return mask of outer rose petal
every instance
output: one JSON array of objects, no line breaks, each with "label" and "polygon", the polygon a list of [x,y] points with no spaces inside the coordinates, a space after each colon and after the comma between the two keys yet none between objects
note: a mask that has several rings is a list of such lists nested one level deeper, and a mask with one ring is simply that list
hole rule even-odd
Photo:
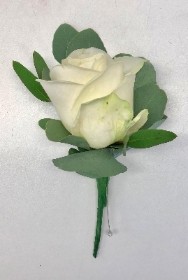
[{"label": "outer rose petal", "polygon": [[87,141],[91,147],[97,149],[106,147],[114,142],[123,140],[126,132],[128,123],[129,123],[133,116],[133,113],[131,108],[127,101],[122,100],[114,93],[106,97],[98,99],[88,103],[81,106],[80,115],[78,122],[78,125],[80,129],[80,133]]},{"label": "outer rose petal", "polygon": [[120,98],[124,100],[128,101],[131,106],[132,107],[133,107],[133,103],[134,89],[135,75],[126,75],[122,83],[120,85],[115,91],[115,92],[119,97]]},{"label": "outer rose petal", "polygon": [[131,121],[129,125],[129,129],[128,129],[126,134],[129,135],[130,135],[138,131],[146,122],[148,118],[148,111],[149,110],[145,109],[141,111],[140,112],[132,121]]},{"label": "outer rose petal", "polygon": [[67,64],[62,64],[64,65],[58,65],[52,68],[50,72],[50,76],[52,80],[61,81],[65,81],[82,84],[86,84],[87,83],[95,77],[99,75],[100,73],[100,72],[83,68],[79,68],[79,67]]},{"label": "outer rose petal", "polygon": [[123,62],[124,66],[124,71],[125,75],[128,74],[135,74],[142,68],[145,61],[145,59],[141,58],[134,57],[130,56],[122,56],[124,57],[120,57],[114,58],[115,61],[119,61]]},{"label": "outer rose petal", "polygon": [[83,90],[80,94],[75,103],[74,109],[75,107],[77,111],[78,111],[81,105],[96,99],[104,97],[110,94],[114,91],[116,90],[116,89],[123,80],[124,76],[123,71],[123,65],[120,61],[120,63],[114,63],[108,67],[106,71],[97,78],[85,86]]},{"label": "outer rose petal", "polygon": [[79,49],[74,51],[64,60],[62,60],[62,64],[66,63],[83,68],[91,69],[102,72],[103,71],[107,68],[107,65],[113,62],[112,58],[105,52],[99,49],[95,48],[91,47],[93,48],[83,49]]},{"label": "outer rose petal", "polygon": [[76,119],[78,112],[77,110],[72,111],[72,108],[75,101],[83,88],[83,85],[78,84],[74,83],[66,82],[50,81],[38,80],[42,86],[49,96],[62,122],[68,131],[72,132],[72,129],[75,125]]}]

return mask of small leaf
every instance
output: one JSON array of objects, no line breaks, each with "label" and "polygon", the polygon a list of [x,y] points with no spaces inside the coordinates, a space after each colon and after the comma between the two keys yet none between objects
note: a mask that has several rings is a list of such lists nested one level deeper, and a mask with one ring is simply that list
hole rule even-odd
[{"label": "small leaf", "polygon": [[35,51],[34,50],[33,57],[34,65],[39,78],[42,79],[43,77],[43,73],[44,69],[47,69],[44,71],[48,71],[49,73],[49,69],[46,63],[41,55]]},{"label": "small leaf", "polygon": [[30,72],[30,71],[17,61],[13,61],[13,68],[18,76],[22,82],[35,97],[42,101],[49,102],[50,100],[48,96],[40,84],[36,81],[37,77]]},{"label": "small leaf", "polygon": [[39,121],[38,123],[40,127],[44,130],[46,129],[46,125],[49,120],[53,120],[49,118],[45,118],[40,120]]},{"label": "small leaf", "polygon": [[86,140],[81,137],[70,135],[69,135],[60,142],[68,144],[75,146],[86,149],[87,150],[91,149],[90,148],[90,147]]},{"label": "small leaf", "polygon": [[113,155],[109,149],[101,149],[97,150],[92,150],[81,153],[76,153],[65,157],[59,158],[53,160],[54,165],[59,168],[66,171],[77,172],[78,174],[92,178],[97,178],[114,176],[127,170],[127,168],[116,160],[117,159],[114,159]]},{"label": "small leaf", "polygon": [[153,83],[156,83],[156,72],[153,66],[149,61],[145,61],[143,66],[140,70],[136,75],[135,83],[134,85],[134,89],[136,89],[145,85]]},{"label": "small leaf", "polygon": [[39,121],[39,125],[41,128],[46,130],[46,134],[48,139],[51,141],[64,143],[79,147],[79,148],[83,149],[88,150],[90,149],[89,145],[85,139],[84,138],[71,135],[69,131],[67,131],[60,120],[58,120],[47,118],[45,118]]},{"label": "small leaf", "polygon": [[128,142],[128,146],[134,148],[147,148],[161,144],[174,140],[177,137],[175,133],[168,131],[164,130],[160,130],[151,129],[147,130],[141,130],[131,135]]},{"label": "small leaf", "polygon": [[104,45],[99,36],[94,30],[90,29],[87,29],[80,32],[73,38],[68,46],[66,56],[67,56],[72,52],[75,50],[84,48],[88,48],[93,47],[106,51]]},{"label": "small leaf", "polygon": [[56,31],[54,35],[53,42],[53,47],[52,45],[53,50],[53,54],[56,60],[60,63],[61,63],[61,60],[66,58],[66,54],[68,45],[70,42],[78,33],[71,25],[65,23],[65,24],[60,25],[59,27]]},{"label": "small leaf", "polygon": [[120,57],[127,56],[131,57],[133,55],[130,54],[120,53],[116,55],[112,58],[115,58]]},{"label": "small leaf", "polygon": [[156,122],[162,119],[166,105],[167,101],[167,97],[164,91],[159,88],[156,84],[148,84],[146,85],[136,89],[134,93],[134,114],[137,115],[140,111],[144,109],[148,109],[149,113],[148,119],[146,123],[142,128],[146,128],[150,127]]},{"label": "small leaf", "polygon": [[49,120],[46,125],[46,134],[48,139],[55,142],[60,142],[70,134],[63,125],[61,121],[57,120]]}]

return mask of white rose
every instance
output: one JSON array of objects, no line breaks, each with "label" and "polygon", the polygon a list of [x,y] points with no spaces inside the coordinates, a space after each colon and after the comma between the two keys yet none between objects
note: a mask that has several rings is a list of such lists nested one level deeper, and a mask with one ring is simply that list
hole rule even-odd
[{"label": "white rose", "polygon": [[66,59],[62,60],[61,64],[51,69],[50,73],[51,81],[39,80],[44,89],[47,93],[56,109],[62,122],[66,128],[71,134],[85,138],[91,147],[97,149],[106,147],[111,144],[117,142],[122,141],[126,136],[131,134],[141,128],[147,120],[148,110],[142,110],[133,120],[133,91],[135,79],[135,75],[142,67],[144,63],[144,59],[126,56],[113,59],[104,51],[94,48],[82,49],[73,51]]}]

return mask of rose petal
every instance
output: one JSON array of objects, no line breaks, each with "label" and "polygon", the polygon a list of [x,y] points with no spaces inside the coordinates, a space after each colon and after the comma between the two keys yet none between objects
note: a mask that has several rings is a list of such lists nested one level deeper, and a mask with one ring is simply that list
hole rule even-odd
[{"label": "rose petal", "polygon": [[86,69],[77,67],[72,65],[64,64],[62,65],[58,65],[52,68],[50,72],[50,76],[52,80],[63,81],[73,82],[74,83],[85,84],[87,83],[95,77],[99,75],[100,72],[93,70]]},{"label": "rose petal", "polygon": [[133,107],[133,103],[134,89],[135,75],[126,75],[124,79],[120,86],[115,90],[115,93],[123,100],[124,100],[128,101],[131,106]]},{"label": "rose petal", "polygon": [[116,89],[123,80],[124,76],[123,71],[123,65],[120,61],[120,63],[114,63],[108,67],[106,71],[97,78],[86,85],[80,94],[75,103],[74,109],[75,107],[77,111],[78,111],[81,105],[96,99],[104,97],[110,94],[114,91],[116,90]]},{"label": "rose petal", "polygon": [[75,101],[78,97],[83,88],[83,85],[67,82],[50,81],[38,80],[44,89],[47,93],[56,109],[57,112],[62,122],[66,128],[70,133],[72,129],[75,125],[78,112],[77,110],[72,111],[72,108]]},{"label": "rose petal", "polygon": [[130,123],[129,128],[126,134],[129,135],[130,135],[138,131],[146,122],[148,118],[148,111],[149,110],[145,109],[141,111],[140,112]]},{"label": "rose petal", "polygon": [[77,124],[80,129],[80,133],[87,141],[92,148],[102,148],[106,147],[114,142],[123,140],[126,130],[127,125],[133,117],[133,113],[131,108],[128,102],[121,99],[114,93],[106,97],[95,100],[81,106],[79,119]]},{"label": "rose petal", "polygon": [[135,74],[142,68],[145,61],[145,59],[136,57],[128,56],[122,56],[124,57],[120,57],[114,58],[114,60],[119,62],[119,61],[123,62],[124,67],[124,71],[125,75],[128,74]]},{"label": "rose petal", "polygon": [[91,47],[93,48],[83,49],[79,49],[74,51],[64,60],[62,60],[62,64],[67,63],[72,65],[81,67],[82,68],[91,69],[102,72],[103,71],[107,68],[107,65],[113,62],[112,58],[105,52],[99,49],[95,48]]}]

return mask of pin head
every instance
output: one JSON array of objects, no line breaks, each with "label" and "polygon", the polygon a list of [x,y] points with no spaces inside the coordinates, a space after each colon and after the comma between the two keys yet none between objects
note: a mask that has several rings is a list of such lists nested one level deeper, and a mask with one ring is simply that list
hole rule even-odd
[{"label": "pin head", "polygon": [[111,230],[109,230],[107,234],[110,238],[112,235],[113,235]]}]

